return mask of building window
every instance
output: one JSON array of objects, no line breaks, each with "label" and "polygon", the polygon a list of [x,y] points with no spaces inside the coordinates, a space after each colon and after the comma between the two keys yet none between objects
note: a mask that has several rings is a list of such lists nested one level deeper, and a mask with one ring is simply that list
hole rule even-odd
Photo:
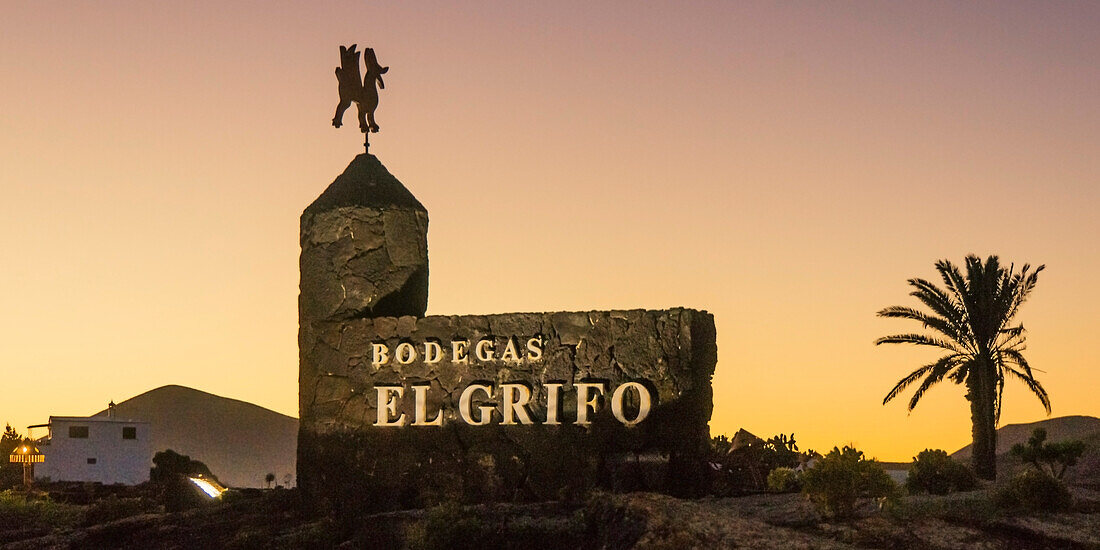
[{"label": "building window", "polygon": [[123,427],[122,434],[123,439],[135,440],[137,437],[136,431],[136,427]]},{"label": "building window", "polygon": [[70,438],[89,438],[89,430],[88,426],[69,426],[68,433]]},{"label": "building window", "polygon": [[87,458],[87,464],[91,465],[95,465],[97,463],[97,459],[95,458]]}]

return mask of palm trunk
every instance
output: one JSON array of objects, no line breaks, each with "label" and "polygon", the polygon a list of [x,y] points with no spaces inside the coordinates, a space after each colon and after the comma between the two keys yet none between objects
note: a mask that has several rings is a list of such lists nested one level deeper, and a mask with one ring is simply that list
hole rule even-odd
[{"label": "palm trunk", "polygon": [[968,382],[969,389],[967,398],[970,402],[972,419],[972,466],[977,476],[982,479],[993,481],[996,477],[996,437],[995,414],[995,391],[991,373],[985,368],[977,368]]}]

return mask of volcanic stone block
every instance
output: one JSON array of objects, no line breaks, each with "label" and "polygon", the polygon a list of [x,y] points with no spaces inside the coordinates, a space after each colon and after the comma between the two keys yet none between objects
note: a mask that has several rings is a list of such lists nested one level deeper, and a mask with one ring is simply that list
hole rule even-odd
[{"label": "volcanic stone block", "polygon": [[415,317],[385,317],[303,323],[301,332],[299,484],[306,501],[321,510],[343,514],[429,505],[450,500],[470,502],[554,500],[579,496],[595,486],[616,490],[656,490],[687,496],[700,494],[706,486],[705,458],[712,406],[711,379],[716,362],[714,317],[702,310],[676,309]]},{"label": "volcanic stone block", "polygon": [[423,316],[427,305],[428,279],[427,236],[428,217],[426,209],[373,155],[361,154],[355,158],[342,174],[305,210],[301,218],[301,253],[300,320],[303,324],[323,320],[338,320],[369,316]]}]

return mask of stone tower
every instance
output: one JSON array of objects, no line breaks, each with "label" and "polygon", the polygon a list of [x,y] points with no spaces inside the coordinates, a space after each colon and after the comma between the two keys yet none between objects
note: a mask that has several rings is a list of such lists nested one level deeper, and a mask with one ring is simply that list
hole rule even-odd
[{"label": "stone tower", "polygon": [[299,303],[301,330],[306,331],[308,324],[368,317],[423,316],[427,307],[428,279],[427,234],[428,218],[426,208],[372,155],[360,153],[314,202],[305,209],[301,218],[300,296]]},{"label": "stone tower", "polygon": [[[309,391],[300,391],[300,414],[309,415],[319,400],[354,401],[355,393],[318,384],[316,380],[334,381],[358,372],[346,359],[338,359],[334,352],[348,323],[358,319],[381,317],[423,317],[427,306],[428,284],[427,231],[428,218],[426,209],[372,154],[359,154],[348,166],[302,214],[300,224],[299,383]],[[310,483],[299,458],[299,486]],[[325,429],[334,427],[332,422],[320,422]]]}]

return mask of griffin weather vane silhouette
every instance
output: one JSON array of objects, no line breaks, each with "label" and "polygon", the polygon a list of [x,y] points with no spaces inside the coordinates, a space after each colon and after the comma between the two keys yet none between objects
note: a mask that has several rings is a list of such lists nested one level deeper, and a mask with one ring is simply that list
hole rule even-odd
[{"label": "griffin weather vane silhouette", "polygon": [[[353,44],[349,47],[340,46],[341,65],[336,68],[335,72],[338,82],[339,101],[332,123],[334,127],[341,128],[344,113],[350,106],[352,102],[356,103],[360,131],[364,133],[365,139],[364,143],[365,151],[369,152],[369,133],[377,133],[380,129],[374,118],[379,99],[378,90],[386,88],[382,77],[390,67],[381,67],[372,48],[367,48],[362,52],[357,51],[357,44]],[[363,53],[365,74],[361,74],[359,62],[361,53]]]}]

